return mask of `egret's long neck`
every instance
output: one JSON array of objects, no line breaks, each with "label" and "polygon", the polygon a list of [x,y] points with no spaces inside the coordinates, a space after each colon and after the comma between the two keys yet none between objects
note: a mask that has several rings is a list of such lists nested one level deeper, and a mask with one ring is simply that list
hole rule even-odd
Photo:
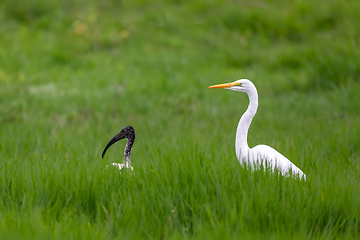
[{"label": "egret's long neck", "polygon": [[132,149],[132,144],[133,146],[134,140],[129,138],[128,137],[127,145],[126,143],[124,154],[124,161],[126,165],[131,165],[131,162],[130,157]]},{"label": "egret's long neck", "polygon": [[253,118],[255,115],[257,111],[258,105],[258,97],[256,89],[254,85],[247,93],[249,98],[249,103],[248,107],[246,111],[242,116],[238,124],[237,130],[236,133],[236,138],[235,145],[237,158],[240,159],[240,157],[245,158],[243,157],[247,158],[248,154],[249,146],[248,148],[247,137],[249,128]]}]

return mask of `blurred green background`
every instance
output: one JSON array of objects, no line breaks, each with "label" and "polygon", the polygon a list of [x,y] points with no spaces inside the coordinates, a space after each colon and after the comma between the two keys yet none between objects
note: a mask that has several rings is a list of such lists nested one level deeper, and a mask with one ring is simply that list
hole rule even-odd
[{"label": "blurred green background", "polygon": [[[0,5],[0,173],[1,177],[0,232],[11,238],[111,238],[207,238],[212,237],[247,238],[268,237],[288,239],[295,234],[298,238],[359,237],[359,203],[360,93],[360,1],[325,1],[198,1],[163,0],[145,1],[92,1],[1,0]],[[313,183],[301,185],[291,181],[281,190],[291,196],[295,190],[302,193],[293,198],[273,200],[281,184],[269,175],[257,178],[240,168],[235,156],[234,143],[236,124],[248,105],[247,95],[228,91],[206,89],[210,85],[233,81],[240,78],[248,78],[257,86],[259,95],[259,109],[249,133],[249,147],[262,143],[272,146],[291,160],[307,174]],[[115,171],[104,171],[106,164],[121,161],[124,143],[112,147],[103,161],[99,157],[108,140],[126,125],[133,125],[137,136],[133,153],[133,166],[139,171],[133,186]],[[206,217],[200,214],[210,196],[198,190],[186,190],[187,184],[197,184],[208,191],[216,185],[219,191],[233,196],[223,196],[222,201],[229,199],[249,210],[248,215],[225,204],[223,211],[214,206],[215,215]],[[277,213],[279,223],[258,209],[247,206],[245,191],[255,191],[253,196],[262,196],[267,186],[270,193],[259,205],[270,211],[283,201],[301,217],[291,218],[286,211]],[[142,202],[134,203],[133,211],[123,212],[116,208],[116,199],[137,199],[144,188],[157,193],[161,184],[168,186],[159,200],[144,198]],[[176,224],[171,225],[162,207],[167,205],[169,211],[178,204],[187,209],[178,215]],[[148,218],[142,231],[130,226],[150,215],[158,215],[157,222]],[[186,201],[171,201],[182,196],[186,199],[199,199],[198,205],[186,208]],[[259,188],[236,189],[232,184],[255,185]],[[322,208],[317,205],[324,193],[329,202]],[[100,184],[110,178],[106,192]],[[188,178],[190,174],[200,174],[198,178]],[[223,178],[225,169],[231,178]],[[145,204],[147,210],[139,210],[141,204]],[[106,203],[114,207],[105,211]],[[193,219],[198,216],[198,229]],[[172,185],[176,178],[180,185]],[[227,216],[232,210],[235,216]],[[212,184],[205,179],[214,179]],[[124,194],[118,192],[124,187]],[[313,214],[319,208],[319,215]]]}]

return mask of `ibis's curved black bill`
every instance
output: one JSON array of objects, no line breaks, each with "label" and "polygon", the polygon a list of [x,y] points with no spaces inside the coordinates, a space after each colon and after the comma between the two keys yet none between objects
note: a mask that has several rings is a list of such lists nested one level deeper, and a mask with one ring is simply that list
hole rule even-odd
[{"label": "ibis's curved black bill", "polygon": [[103,158],[108,148],[116,142],[124,138],[125,137],[118,138],[118,135],[117,135],[111,139],[106,146],[102,154],[102,158]]},{"label": "ibis's curved black bill", "polygon": [[116,135],[109,141],[104,149],[103,153],[102,154],[102,158],[103,158],[108,148],[115,143],[120,140],[124,138],[127,138],[130,145],[130,150],[131,152],[131,147],[135,139],[135,132],[133,127],[132,126],[129,126],[125,127]]}]

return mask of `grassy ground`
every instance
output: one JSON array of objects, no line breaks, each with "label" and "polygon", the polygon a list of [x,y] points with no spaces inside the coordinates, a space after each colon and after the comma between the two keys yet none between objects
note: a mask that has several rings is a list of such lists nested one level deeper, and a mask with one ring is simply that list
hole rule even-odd
[{"label": "grassy ground", "polygon": [[[122,239],[126,238],[169,239],[240,239],[295,239],[360,238],[360,233],[360,169],[359,60],[360,4],[356,1],[250,1],[85,1],[5,0],[0,3],[0,181],[0,234],[6,239]],[[206,89],[209,85],[232,81],[240,78],[250,78],[258,88],[260,106],[249,133],[249,146],[263,143],[274,147],[290,159],[308,175],[310,182],[301,182],[262,172],[251,173],[239,166],[234,149],[235,127],[248,102],[246,95],[229,91]],[[125,141],[118,143],[109,150],[104,160],[99,157],[108,140],[125,125],[133,125],[137,136],[132,156],[136,175],[120,174],[114,169],[104,170],[109,163],[121,161]]]}]

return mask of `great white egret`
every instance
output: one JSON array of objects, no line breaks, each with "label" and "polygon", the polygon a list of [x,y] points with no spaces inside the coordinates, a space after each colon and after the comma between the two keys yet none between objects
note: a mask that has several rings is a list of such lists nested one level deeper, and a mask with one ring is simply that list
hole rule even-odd
[{"label": "great white egret", "polygon": [[110,165],[118,167],[120,171],[124,168],[125,168],[133,170],[133,167],[131,166],[131,162],[130,158],[132,149],[132,146],[135,140],[135,132],[133,127],[131,126],[126,126],[116,135],[109,141],[104,150],[102,154],[102,158],[104,158],[104,156],[108,148],[116,142],[124,138],[127,138],[127,142],[125,147],[124,156],[124,163],[113,163]]},{"label": "great white egret", "polygon": [[257,112],[258,104],[258,94],[255,85],[250,80],[244,79],[240,79],[231,83],[220,84],[211,86],[208,88],[221,88],[241,92],[245,92],[248,96],[249,100],[249,104],[247,109],[239,121],[236,133],[235,149],[237,157],[241,165],[245,164],[251,168],[255,169],[262,165],[264,168],[277,169],[285,176],[289,175],[290,171],[293,175],[297,175],[301,178],[306,179],[306,175],[302,171],[283,155],[269,146],[265,145],[258,145],[250,149],[247,142],[248,130],[253,118]]}]

